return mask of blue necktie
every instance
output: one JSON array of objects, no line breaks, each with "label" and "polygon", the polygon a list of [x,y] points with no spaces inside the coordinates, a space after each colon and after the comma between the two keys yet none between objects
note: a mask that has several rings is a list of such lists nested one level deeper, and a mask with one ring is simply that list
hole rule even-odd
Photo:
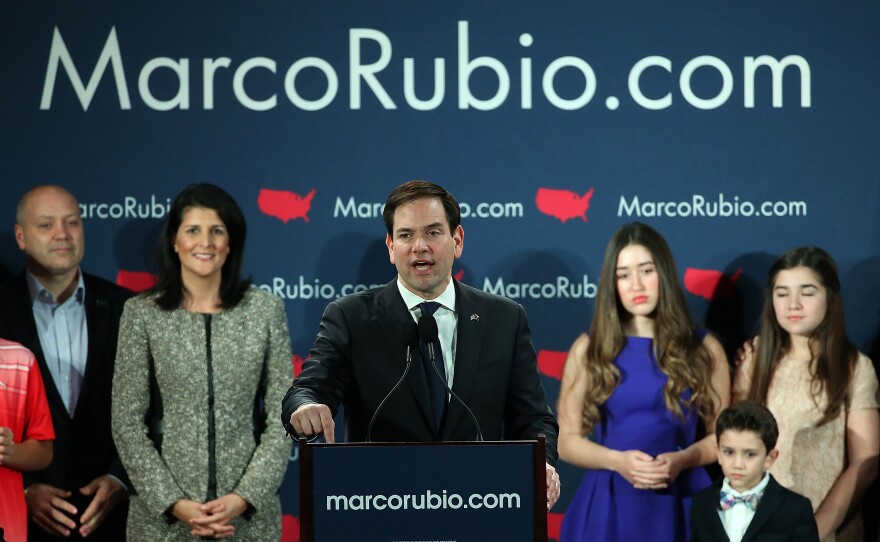
[{"label": "blue necktie", "polygon": [[[441,346],[439,340],[433,343],[436,366],[443,378],[443,382],[440,381],[431,364],[427,343],[420,341],[420,347],[428,388],[430,401],[435,424],[438,431],[441,429],[447,404],[447,392],[444,384],[446,379],[445,366]],[[419,305],[423,316],[433,316],[440,306],[438,302],[424,302]]]}]

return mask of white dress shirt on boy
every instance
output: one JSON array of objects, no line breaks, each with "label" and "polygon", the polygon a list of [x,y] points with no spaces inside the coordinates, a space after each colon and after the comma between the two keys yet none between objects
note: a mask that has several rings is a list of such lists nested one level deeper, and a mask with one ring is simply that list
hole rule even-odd
[{"label": "white dress shirt on boy", "polygon": [[[730,542],[740,542],[747,530],[755,514],[755,509],[742,502],[738,502],[726,510],[719,509],[719,515],[723,526],[729,538]],[[754,487],[744,492],[740,493],[731,487],[727,478],[725,477],[721,490],[721,496],[746,497],[756,495],[758,503],[769,481],[769,473],[765,473],[761,481]]]}]

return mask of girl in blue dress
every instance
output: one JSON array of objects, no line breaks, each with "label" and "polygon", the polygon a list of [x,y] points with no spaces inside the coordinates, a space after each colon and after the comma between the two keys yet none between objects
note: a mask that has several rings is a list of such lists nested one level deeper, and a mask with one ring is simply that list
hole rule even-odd
[{"label": "girl in blue dress", "polygon": [[[686,541],[689,530],[687,516],[692,495],[712,482],[701,466],[715,462],[714,417],[729,404],[729,369],[723,349],[714,337],[692,326],[671,251],[661,235],[644,224],[634,223],[623,226],[611,239],[605,253],[590,333],[581,335],[571,347],[564,372],[559,402],[559,451],[561,459],[588,470],[563,520],[561,542],[581,541],[626,542],[637,540],[668,542]],[[708,436],[697,440],[698,422],[703,421]]]}]

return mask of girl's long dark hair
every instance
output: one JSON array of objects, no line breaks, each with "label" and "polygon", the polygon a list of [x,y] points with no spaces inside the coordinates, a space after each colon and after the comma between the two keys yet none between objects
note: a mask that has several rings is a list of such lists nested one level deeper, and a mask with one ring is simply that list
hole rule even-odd
[{"label": "girl's long dark hair", "polygon": [[[665,404],[669,411],[680,417],[684,417],[684,409],[693,407],[705,421],[715,415],[713,397],[718,396],[711,387],[712,359],[708,351],[694,332],[672,254],[665,240],[656,230],[642,223],[631,223],[620,228],[609,242],[603,260],[586,358],[579,361],[582,369],[587,371],[589,382],[584,402],[583,427],[585,434],[589,434],[601,418],[600,408],[620,383],[620,372],[613,363],[625,345],[624,323],[631,316],[621,304],[617,290],[616,267],[619,254],[626,246],[643,245],[652,255],[659,278],[659,297],[654,324],[654,351],[660,370],[669,377],[664,392]],[[685,389],[691,389],[690,400],[681,400]]]},{"label": "girl's long dark hair", "polygon": [[824,319],[808,338],[812,356],[810,367],[813,400],[818,407],[823,392],[828,400],[819,426],[838,417],[846,401],[851,379],[858,359],[858,351],[846,335],[844,310],[840,294],[840,283],[835,262],[825,251],[818,247],[810,246],[791,249],[781,256],[770,269],[765,290],[756,357],[748,398],[766,406],[768,393],[775,372],[781,360],[791,349],[791,340],[789,335],[778,323],[773,304],[773,290],[777,275],[780,271],[803,267],[809,268],[816,276],[826,291],[827,309]]}]

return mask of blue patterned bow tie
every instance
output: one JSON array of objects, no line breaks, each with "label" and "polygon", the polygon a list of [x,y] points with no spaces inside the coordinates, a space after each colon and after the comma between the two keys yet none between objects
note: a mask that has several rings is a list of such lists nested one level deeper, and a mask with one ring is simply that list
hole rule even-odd
[{"label": "blue patterned bow tie", "polygon": [[757,494],[755,493],[743,496],[734,496],[736,495],[726,493],[722,491],[720,494],[720,505],[722,510],[727,510],[739,503],[746,505],[750,510],[754,511],[758,504],[759,499]]}]

